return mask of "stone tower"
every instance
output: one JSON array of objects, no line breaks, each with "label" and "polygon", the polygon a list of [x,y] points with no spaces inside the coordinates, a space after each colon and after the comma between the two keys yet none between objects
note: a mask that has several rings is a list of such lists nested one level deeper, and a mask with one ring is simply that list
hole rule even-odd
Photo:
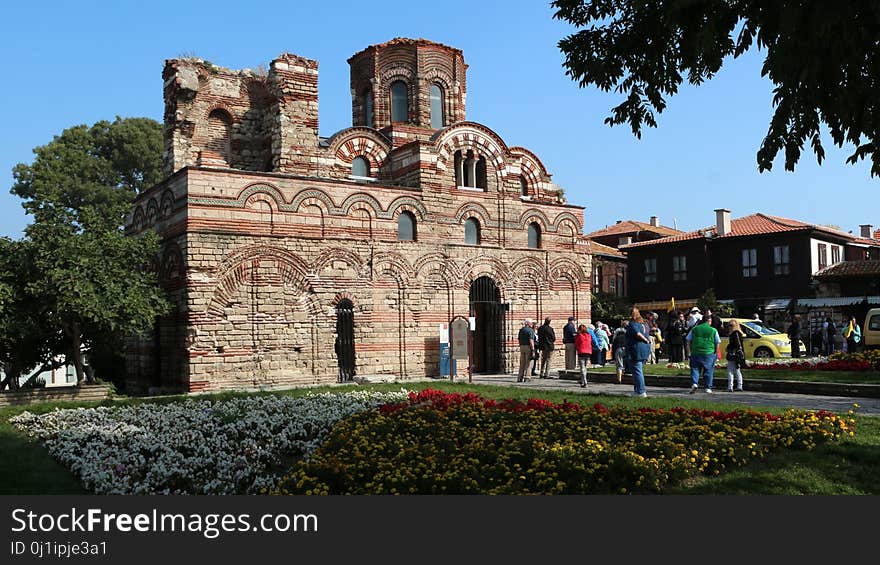
[{"label": "stone tower", "polygon": [[465,120],[466,80],[466,66],[461,50],[423,39],[397,38],[382,44],[371,46],[352,56],[348,61],[351,70],[352,120],[353,126],[366,126],[381,130],[388,128],[401,132],[401,126],[410,126],[431,133],[446,126]]}]

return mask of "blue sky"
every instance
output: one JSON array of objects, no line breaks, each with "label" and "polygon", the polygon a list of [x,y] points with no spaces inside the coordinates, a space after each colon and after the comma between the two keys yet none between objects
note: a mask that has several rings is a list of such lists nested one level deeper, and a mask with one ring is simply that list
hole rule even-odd
[{"label": "blue sky", "polygon": [[195,54],[225,68],[264,66],[285,50],[319,62],[319,114],[321,135],[326,136],[351,125],[348,57],[367,46],[398,37],[424,38],[462,49],[468,68],[467,118],[493,128],[510,145],[524,146],[537,154],[572,203],[586,206],[586,233],[626,218],[646,221],[655,214],[662,224],[690,230],[714,224],[714,208],[727,207],[734,217],[761,212],[822,224],[832,224],[858,233],[860,223],[880,227],[880,180],[870,178],[868,163],[844,164],[851,147],[835,148],[825,136],[827,159],[820,167],[807,148],[794,173],[785,171],[780,157],[771,172],[758,173],[755,155],[772,115],[771,83],[760,77],[761,52],[754,52],[729,63],[716,78],[697,88],[685,86],[659,117],[659,128],[646,130],[638,141],[626,127],[609,128],[602,122],[621,96],[578,87],[564,72],[557,42],[574,30],[553,18],[549,2],[448,0],[431,12],[431,4],[399,1],[375,2],[366,10],[362,2],[151,1],[18,2],[5,6],[0,29],[0,49],[5,59],[0,97],[0,236],[19,237],[29,221],[18,198],[9,194],[14,164],[33,160],[32,148],[46,143],[67,127],[120,117],[142,116],[163,120],[162,71],[164,59]]}]

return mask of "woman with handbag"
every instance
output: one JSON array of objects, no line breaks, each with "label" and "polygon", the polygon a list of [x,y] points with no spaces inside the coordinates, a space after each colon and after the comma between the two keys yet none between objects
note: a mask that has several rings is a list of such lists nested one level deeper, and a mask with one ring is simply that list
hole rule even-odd
[{"label": "woman with handbag", "polygon": [[736,391],[743,391],[743,385],[742,368],[745,367],[745,355],[743,345],[743,333],[737,320],[733,319],[728,322],[729,330],[729,340],[727,348],[726,356],[728,364],[727,367],[728,383],[727,392],[734,392],[734,377],[736,377]]}]

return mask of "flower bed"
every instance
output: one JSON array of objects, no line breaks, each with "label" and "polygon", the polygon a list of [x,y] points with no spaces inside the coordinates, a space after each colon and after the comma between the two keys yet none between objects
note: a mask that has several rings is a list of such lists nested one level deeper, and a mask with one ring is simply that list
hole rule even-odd
[{"label": "flower bed", "polygon": [[257,492],[274,484],[277,479],[276,472],[291,459],[307,457],[323,441],[333,424],[348,416],[386,403],[406,400],[407,390],[394,393],[381,393],[365,391],[313,394],[298,398],[283,396],[255,396],[222,401],[192,400],[161,405],[148,403],[129,406],[58,410],[42,415],[25,412],[9,420],[18,428],[45,444],[50,453],[76,475],[87,490],[100,494],[236,494]]},{"label": "flower bed", "polygon": [[[747,360],[747,369],[783,371],[795,370],[808,371],[865,371],[880,370],[880,361],[874,361],[863,358],[861,354],[834,354],[829,357],[801,358],[777,358],[773,359]],[[666,367],[672,369],[690,370],[690,362],[678,362],[676,363],[667,363]],[[727,359],[718,359],[715,364],[716,368],[727,368]]]},{"label": "flower bed", "polygon": [[474,394],[458,395],[429,390],[410,394],[409,401],[362,413],[340,422],[310,460],[294,463],[273,494],[543,494],[660,493],[668,486],[699,474],[715,474],[785,448],[806,449],[853,434],[854,422],[827,412],[789,411],[779,416],[747,410],[721,412],[691,409],[609,409],[599,404],[586,408],[576,404],[555,404],[545,401],[488,400]]},{"label": "flower bed", "polygon": [[880,349],[873,349],[855,353],[835,353],[829,356],[828,360],[835,361],[840,361],[866,363],[870,365],[871,369],[876,370],[880,370]]}]

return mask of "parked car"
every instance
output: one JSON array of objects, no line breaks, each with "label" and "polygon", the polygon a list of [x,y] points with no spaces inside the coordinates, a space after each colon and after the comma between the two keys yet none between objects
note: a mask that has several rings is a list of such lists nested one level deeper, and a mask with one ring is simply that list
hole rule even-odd
[{"label": "parked car", "polygon": [[[722,356],[726,355],[726,349],[729,341],[727,335],[729,329],[727,323],[731,319],[737,319],[744,335],[743,343],[746,358],[764,358],[791,357],[791,340],[784,332],[748,318],[720,318],[723,324],[721,334],[721,348]],[[800,351],[807,352],[804,343],[800,340]]]},{"label": "parked car", "polygon": [[866,316],[865,321],[862,327],[862,333],[863,343],[865,348],[880,348],[880,308],[874,308],[869,310]]}]

